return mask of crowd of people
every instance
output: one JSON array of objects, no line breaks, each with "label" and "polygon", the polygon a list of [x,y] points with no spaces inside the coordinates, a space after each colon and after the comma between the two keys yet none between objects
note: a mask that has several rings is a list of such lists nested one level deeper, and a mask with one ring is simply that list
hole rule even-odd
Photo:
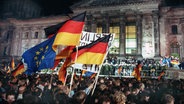
[{"label": "crowd of people", "polygon": [[[101,74],[102,75],[114,75],[119,76],[117,75],[124,76],[131,76],[132,73],[137,63],[137,61],[141,61],[142,68],[141,75],[144,76],[158,76],[162,71],[167,69],[170,68],[178,70],[183,70],[184,68],[184,61],[179,59],[172,56],[168,57],[169,56],[163,56],[165,57],[161,57],[160,60],[150,59],[146,59],[138,60],[134,58],[129,58],[121,60],[116,57],[109,57],[105,62],[102,67]],[[117,72],[119,71],[118,68],[120,67],[122,68],[121,72]]]},{"label": "crowd of people", "polygon": [[[160,80],[151,78],[143,78],[139,81],[135,78],[116,77],[108,76],[111,74],[115,74],[117,68],[113,68],[112,66],[110,71],[108,68],[102,67],[105,68],[101,70],[101,73],[108,75],[104,77],[99,76],[95,84],[96,77],[91,78],[91,77],[76,75],[73,77],[69,74],[66,80],[66,83],[62,83],[62,82],[58,80],[58,74],[44,74],[36,73],[31,75],[21,74],[15,77],[11,75],[11,73],[6,74],[1,72],[0,79],[0,104],[184,104],[184,80],[182,79],[177,80],[173,79],[167,79],[161,78]],[[154,68],[162,71],[162,65],[153,60],[141,60],[143,70],[151,70],[148,68]],[[123,65],[124,69],[131,68],[133,71],[133,67],[128,66],[131,64],[133,65],[136,64],[137,60],[130,59],[132,60],[122,60],[119,64]],[[111,60],[112,64],[118,64],[117,60]],[[72,84],[71,82],[71,78],[73,78]]]},{"label": "crowd of people", "polygon": [[145,78],[142,78],[141,81],[138,81],[134,78],[107,77],[99,77],[97,83],[95,88],[94,86],[94,79],[90,79],[89,77],[84,77],[80,78],[79,76],[75,76],[70,90],[70,76],[65,85],[57,79],[57,74],[36,74],[29,76],[23,74],[16,77],[9,76],[5,75],[1,75],[0,86],[0,104],[184,104],[184,80],[161,79],[161,80]]}]

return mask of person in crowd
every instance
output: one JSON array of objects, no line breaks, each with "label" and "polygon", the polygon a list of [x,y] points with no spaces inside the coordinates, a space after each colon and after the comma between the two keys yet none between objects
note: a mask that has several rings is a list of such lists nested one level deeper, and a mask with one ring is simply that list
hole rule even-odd
[{"label": "person in crowd", "polygon": [[127,97],[125,96],[123,92],[119,91],[117,91],[113,94],[112,98],[113,104],[126,104]]},{"label": "person in crowd", "polygon": [[174,97],[170,94],[164,94],[161,99],[161,104],[174,104],[175,101]]},{"label": "person in crowd", "polygon": [[87,96],[87,94],[83,91],[82,90],[77,92],[73,95],[72,100],[72,104],[84,104]]}]

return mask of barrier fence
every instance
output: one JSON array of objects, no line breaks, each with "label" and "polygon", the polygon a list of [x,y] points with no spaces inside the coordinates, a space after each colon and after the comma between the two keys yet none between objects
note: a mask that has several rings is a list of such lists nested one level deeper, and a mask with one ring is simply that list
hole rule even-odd
[{"label": "barrier fence", "polygon": [[[143,66],[142,68],[141,75],[142,78],[158,78],[162,72],[163,71],[166,73],[163,76],[163,78],[168,79],[184,79],[184,70],[177,69],[173,68],[169,68],[162,66],[152,67],[154,66],[147,67]],[[100,75],[98,76],[105,77],[122,77],[129,78],[133,78],[135,77],[131,75],[135,66],[123,66],[122,69],[121,73],[118,73],[118,67],[120,66],[113,66],[111,65],[105,66],[106,65],[102,66],[102,68],[100,72]],[[71,74],[73,69],[74,69],[73,67],[69,67],[67,70],[67,73],[70,74]],[[79,75],[81,74],[81,69],[75,69],[76,74]],[[52,72],[48,71],[45,71],[47,72],[43,72],[41,73],[46,73],[48,74]],[[55,72],[58,73],[58,70]]]}]

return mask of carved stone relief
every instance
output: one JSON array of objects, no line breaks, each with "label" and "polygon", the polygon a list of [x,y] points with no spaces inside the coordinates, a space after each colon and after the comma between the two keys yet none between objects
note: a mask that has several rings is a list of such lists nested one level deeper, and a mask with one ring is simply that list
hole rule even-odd
[{"label": "carved stone relief", "polygon": [[153,28],[153,22],[147,17],[148,18],[144,18],[142,24],[143,22],[143,30],[142,34],[143,32],[142,36],[143,34],[142,45],[142,54],[143,58],[150,58],[154,56],[154,43],[153,39],[154,41]]}]

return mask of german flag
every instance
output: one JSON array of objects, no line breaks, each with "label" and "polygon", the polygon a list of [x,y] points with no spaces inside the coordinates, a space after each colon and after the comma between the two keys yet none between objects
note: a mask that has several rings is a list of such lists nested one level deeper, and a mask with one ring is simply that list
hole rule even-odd
[{"label": "german flag", "polygon": [[50,26],[44,29],[46,37],[49,38],[56,34],[58,31],[67,21],[63,21],[65,22],[59,23],[55,25]]},{"label": "german flag", "polygon": [[107,51],[108,44],[110,37],[110,35],[107,35],[102,38],[97,39],[97,40],[85,46],[82,46],[78,48],[78,51],[77,48],[74,48],[73,52],[71,54],[72,61],[75,63],[88,64],[96,64],[98,65],[103,63],[104,58]]},{"label": "german flag", "polygon": [[86,12],[80,14],[76,16],[75,16],[72,18],[66,21],[61,27],[57,33],[55,40],[53,45],[55,49],[55,46],[59,45],[74,46],[79,45],[79,42],[83,28],[86,14]]},{"label": "german flag", "polygon": [[163,70],[158,77],[158,81],[159,80],[163,77],[161,76],[164,76],[165,72]]},{"label": "german flag", "polygon": [[136,68],[135,66],[133,73],[132,71],[132,76],[134,76],[139,82],[141,79],[141,75],[140,71],[142,70],[142,66],[143,65],[139,64],[137,66],[136,64]]},{"label": "german flag", "polygon": [[118,74],[121,75],[122,70],[122,66],[119,66],[118,69]]},{"label": "german flag", "polygon": [[25,71],[23,63],[21,63],[23,62],[19,63],[16,69],[12,71],[12,75],[15,77],[20,74],[21,74]]},{"label": "german flag", "polygon": [[11,68],[14,69],[15,68],[15,64],[14,59],[12,56],[11,63]]},{"label": "german flag", "polygon": [[71,58],[69,57],[67,57],[64,63],[60,69],[58,74],[58,78],[61,82],[62,80],[63,85],[65,82],[65,80],[67,71],[67,67],[71,65],[72,63],[71,62]]}]

